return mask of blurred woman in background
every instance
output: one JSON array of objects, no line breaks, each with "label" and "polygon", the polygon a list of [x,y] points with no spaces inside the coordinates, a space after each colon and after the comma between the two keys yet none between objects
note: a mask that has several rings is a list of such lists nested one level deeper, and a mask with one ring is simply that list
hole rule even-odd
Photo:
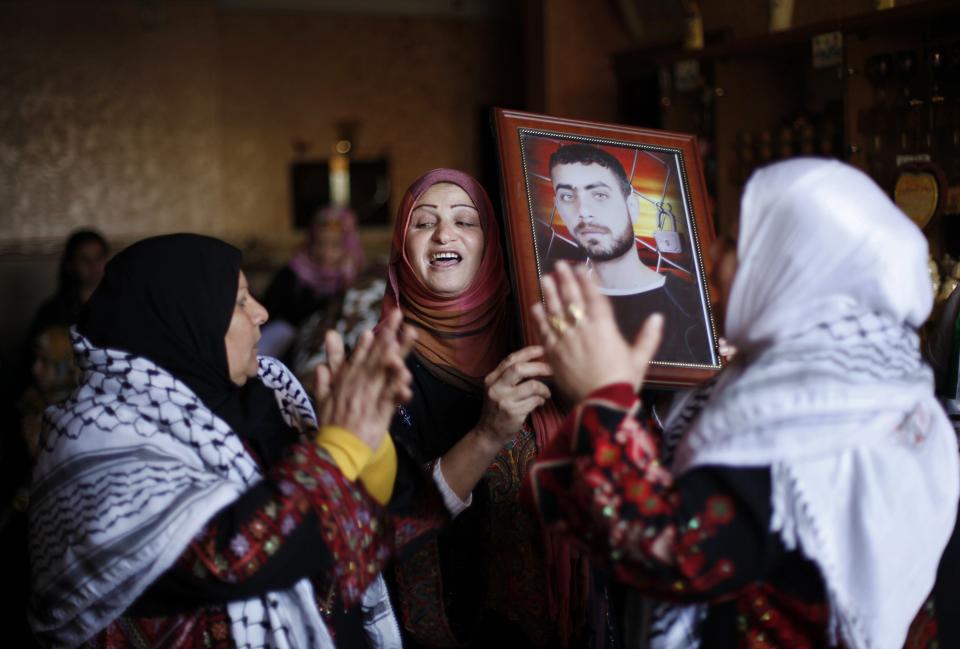
[{"label": "blurred woman in background", "polygon": [[39,307],[30,325],[30,339],[34,338],[39,331],[51,325],[69,326],[74,324],[84,303],[90,298],[103,276],[106,263],[109,256],[109,247],[105,238],[94,229],[81,229],[72,233],[66,241],[59,265],[57,292]]},{"label": "blurred woman in background", "polygon": [[355,214],[349,208],[329,206],[318,211],[307,232],[307,239],[303,247],[273,278],[263,297],[264,305],[272,315],[272,322],[265,332],[264,349],[273,356],[283,356],[296,334],[298,328],[316,312],[325,310],[333,298],[350,286],[364,267],[365,259],[358,233]]}]

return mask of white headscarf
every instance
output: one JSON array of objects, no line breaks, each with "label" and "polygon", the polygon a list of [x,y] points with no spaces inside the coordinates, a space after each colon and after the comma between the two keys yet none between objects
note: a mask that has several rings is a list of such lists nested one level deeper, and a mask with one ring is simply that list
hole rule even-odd
[{"label": "white headscarf", "polygon": [[705,407],[680,444],[673,469],[679,474],[698,465],[771,466],[773,527],[790,549],[799,547],[822,571],[831,610],[831,634],[838,630],[849,649],[902,648],[910,623],[933,587],[940,556],[953,530],[960,496],[960,466],[956,436],[933,396],[932,373],[921,360],[915,328],[925,321],[933,301],[926,267],[927,245],[921,233],[865,174],[837,161],[796,159],[761,169],[749,180],[742,201],[737,270],[727,311],[726,334],[739,356],[718,380]]}]

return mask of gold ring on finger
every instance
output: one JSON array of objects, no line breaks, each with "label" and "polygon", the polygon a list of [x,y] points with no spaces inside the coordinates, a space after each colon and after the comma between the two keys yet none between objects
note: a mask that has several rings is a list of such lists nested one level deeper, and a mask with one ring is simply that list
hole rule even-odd
[{"label": "gold ring on finger", "polygon": [[564,319],[558,316],[554,315],[548,316],[548,321],[552,329],[559,335],[564,335],[569,325]]},{"label": "gold ring on finger", "polygon": [[580,304],[572,303],[567,306],[567,312],[571,320],[573,325],[576,326],[583,318],[585,314],[583,308]]}]

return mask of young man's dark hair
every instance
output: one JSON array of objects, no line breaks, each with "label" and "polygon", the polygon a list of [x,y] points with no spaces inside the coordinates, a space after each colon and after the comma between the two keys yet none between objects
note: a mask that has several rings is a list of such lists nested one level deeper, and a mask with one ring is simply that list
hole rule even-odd
[{"label": "young man's dark hair", "polygon": [[559,165],[575,164],[579,163],[585,165],[596,164],[608,169],[613,173],[620,185],[620,189],[626,199],[631,194],[631,185],[624,168],[618,159],[611,154],[595,146],[579,143],[574,143],[561,146],[551,155],[549,163],[550,170]]}]

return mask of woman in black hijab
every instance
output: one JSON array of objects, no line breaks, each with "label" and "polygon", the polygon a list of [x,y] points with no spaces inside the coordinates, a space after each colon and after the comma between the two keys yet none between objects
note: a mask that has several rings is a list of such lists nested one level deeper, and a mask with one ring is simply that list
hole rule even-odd
[{"label": "woman in black hijab", "polygon": [[237,249],[209,237],[181,234],[146,239],[116,256],[80,319],[74,343],[83,378],[81,387],[63,405],[50,409],[31,495],[30,529],[33,576],[31,622],[37,636],[48,646],[122,647],[138,637],[148,645],[334,647],[331,626],[339,646],[358,646],[363,629],[375,646],[392,646],[396,628],[378,571],[390,553],[389,519],[382,506],[389,498],[397,468],[396,454],[385,432],[396,401],[409,396],[409,378],[402,361],[411,341],[396,318],[376,334],[363,337],[350,361],[318,382],[327,387],[318,418],[300,384],[280,362],[256,355],[260,329],[268,314],[249,294]]}]

